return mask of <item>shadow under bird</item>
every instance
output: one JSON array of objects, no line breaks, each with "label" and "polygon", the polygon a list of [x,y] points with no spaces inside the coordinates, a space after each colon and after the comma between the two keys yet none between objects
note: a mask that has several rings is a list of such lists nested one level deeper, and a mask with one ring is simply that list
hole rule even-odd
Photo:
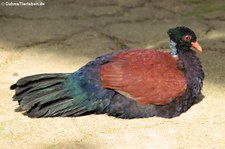
[{"label": "shadow under bird", "polygon": [[106,113],[109,115],[121,118],[142,118],[155,116],[169,118],[175,117],[188,110],[196,101],[199,97],[203,83],[204,75],[200,61],[195,52],[190,48],[192,47],[198,51],[202,51],[202,47],[198,44],[196,34],[190,29],[184,26],[180,26],[168,30],[171,52],[167,52],[145,49],[131,49],[123,50],[111,53],[98,57],[94,60],[89,62],[74,73],[40,74],[21,78],[9,88],[16,91],[13,100],[19,102],[19,108],[26,111],[26,114],[30,117],[35,117],[76,116],[84,115],[94,113],[99,114]]}]

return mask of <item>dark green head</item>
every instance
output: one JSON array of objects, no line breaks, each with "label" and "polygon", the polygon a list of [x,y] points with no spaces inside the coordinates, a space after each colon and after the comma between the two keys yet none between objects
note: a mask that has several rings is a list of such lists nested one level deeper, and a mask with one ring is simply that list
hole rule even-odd
[{"label": "dark green head", "polygon": [[201,46],[197,43],[197,38],[195,34],[192,30],[188,28],[183,26],[179,26],[179,27],[172,28],[167,31],[169,32],[167,32],[170,38],[170,40],[171,40],[176,43],[176,45],[184,48],[188,48],[192,47],[198,50],[198,51],[202,51],[202,50]]}]

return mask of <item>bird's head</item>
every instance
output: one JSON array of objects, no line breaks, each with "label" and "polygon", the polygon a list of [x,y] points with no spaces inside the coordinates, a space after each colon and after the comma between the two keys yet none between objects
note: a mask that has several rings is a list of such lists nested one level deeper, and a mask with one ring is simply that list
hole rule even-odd
[{"label": "bird's head", "polygon": [[197,50],[197,51],[202,52],[202,48],[197,41],[197,38],[194,32],[190,29],[186,27],[182,26],[178,27],[177,27],[169,29],[167,33],[168,33],[169,36],[171,41],[175,43],[176,47],[178,46],[183,48],[184,49],[190,49],[190,47],[192,47]]}]

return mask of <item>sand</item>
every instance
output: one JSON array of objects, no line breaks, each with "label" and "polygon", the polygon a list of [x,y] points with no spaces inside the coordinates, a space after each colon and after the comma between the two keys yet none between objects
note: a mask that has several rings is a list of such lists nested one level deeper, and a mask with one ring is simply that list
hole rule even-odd
[{"label": "sand", "polygon": [[[44,0],[45,6],[34,7],[24,6],[0,6],[0,24],[1,28],[0,35],[0,91],[0,148],[5,149],[54,149],[63,148],[67,149],[82,148],[100,149],[121,148],[210,148],[221,149],[225,148],[225,50],[225,19],[224,14],[225,2],[221,0],[210,1],[192,0],[177,1],[135,0],[113,0],[109,1],[97,0],[93,1],[83,0],[72,0],[56,1]],[[110,52],[126,48],[146,48],[168,50],[168,37],[166,32],[169,28],[183,24],[193,29],[196,33],[199,41],[203,48],[203,52],[199,54],[206,75],[202,92],[205,96],[203,100],[178,117],[170,119],[166,119],[157,117],[140,119],[125,120],[103,115],[89,115],[80,117],[62,118],[47,118],[33,119],[14,111],[19,105],[11,100],[14,92],[9,90],[9,86],[22,77],[38,73],[65,72],[73,72],[97,56]]]}]

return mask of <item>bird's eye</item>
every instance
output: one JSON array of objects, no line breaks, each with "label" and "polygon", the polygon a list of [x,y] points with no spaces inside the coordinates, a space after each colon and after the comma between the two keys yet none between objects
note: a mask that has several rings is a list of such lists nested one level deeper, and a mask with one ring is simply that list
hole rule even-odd
[{"label": "bird's eye", "polygon": [[192,40],[191,39],[191,36],[189,35],[185,35],[183,38],[183,40],[188,41]]}]

